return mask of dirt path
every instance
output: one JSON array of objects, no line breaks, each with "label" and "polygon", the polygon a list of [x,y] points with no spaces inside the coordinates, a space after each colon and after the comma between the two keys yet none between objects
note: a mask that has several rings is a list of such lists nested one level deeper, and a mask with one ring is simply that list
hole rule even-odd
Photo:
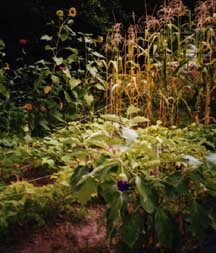
[{"label": "dirt path", "polygon": [[103,206],[97,206],[89,208],[86,214],[81,221],[65,220],[64,221],[64,217],[58,220],[51,226],[47,225],[40,230],[34,232],[25,238],[21,238],[18,244],[18,249],[14,253],[80,253],[114,253],[114,251],[108,247],[106,239],[106,229],[104,225],[99,227],[98,226],[100,223],[100,219],[103,212]]}]

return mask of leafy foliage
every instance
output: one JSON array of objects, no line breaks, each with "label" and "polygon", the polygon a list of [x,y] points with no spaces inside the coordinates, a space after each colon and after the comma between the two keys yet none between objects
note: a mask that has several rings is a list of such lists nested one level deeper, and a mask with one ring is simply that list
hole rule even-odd
[{"label": "leafy foliage", "polygon": [[[77,199],[84,205],[96,192],[103,197],[107,205],[107,209],[106,213],[107,221],[108,236],[113,237],[120,231],[122,243],[127,245],[132,250],[137,249],[139,246],[147,248],[158,245],[177,252],[181,251],[181,247],[175,243],[181,237],[185,244],[189,246],[190,242],[186,236],[202,239],[205,233],[204,231],[210,226],[214,226],[212,210],[208,207],[206,202],[207,196],[212,196],[213,190],[209,168],[208,161],[205,156],[207,152],[204,146],[206,141],[205,130],[203,135],[201,134],[203,127],[195,125],[184,129],[176,129],[170,130],[159,125],[152,126],[144,129],[137,128],[127,132],[128,136],[124,136],[124,130],[130,121],[121,118],[121,123],[117,123],[119,117],[109,116],[113,123],[107,121],[103,124],[93,123],[95,129],[99,126],[100,132],[103,128],[103,142],[108,145],[101,145],[94,142],[95,147],[99,153],[96,160],[90,160],[83,168],[77,167],[76,172],[71,179],[72,188]],[[123,192],[118,188],[119,176],[123,173],[127,175],[129,185],[129,189]],[[106,127],[111,124],[114,130],[119,144],[112,144],[112,139],[107,139]],[[134,131],[137,135],[131,142],[127,142],[127,138],[131,140],[131,135],[134,136]],[[200,228],[198,220],[202,217],[203,222]],[[200,142],[197,145],[196,136],[199,137]],[[109,136],[113,134],[109,130]]]},{"label": "leafy foliage", "polygon": [[[189,246],[191,237],[202,239],[205,237],[205,230],[210,226],[214,227],[214,215],[208,204],[208,196],[215,197],[215,183],[214,176],[215,153],[209,153],[205,147],[206,143],[212,150],[216,150],[209,138],[215,131],[215,126],[192,125],[182,129],[169,129],[158,124],[143,129],[136,125],[133,119],[129,120],[115,115],[104,115],[88,123],[72,122],[65,127],[42,139],[36,139],[26,135],[25,140],[4,138],[1,142],[1,147],[0,151],[1,161],[1,220],[2,233],[13,224],[25,224],[32,220],[40,224],[44,223],[44,218],[54,210],[58,212],[67,209],[75,200],[85,205],[95,196],[102,196],[107,206],[106,212],[108,237],[113,237],[119,234],[121,239],[120,247],[131,249],[156,247],[158,245],[162,248],[179,251],[181,247],[175,243],[181,237],[185,245]],[[33,184],[38,181],[37,176],[50,178],[55,181],[41,187]],[[128,185],[124,189],[118,186],[120,181]]]},{"label": "leafy foliage", "polygon": [[[57,15],[50,23],[50,33],[41,36],[46,56],[41,60],[31,64],[25,64],[26,46],[29,42],[25,39],[21,39],[23,56],[19,59],[21,66],[9,72],[9,67],[4,61],[5,42],[0,41],[0,114],[3,124],[0,131],[9,132],[0,140],[0,186],[2,190],[0,194],[0,235],[16,224],[22,225],[34,222],[43,225],[45,217],[67,209],[75,201],[84,206],[95,196],[102,198],[106,204],[107,235],[110,240],[114,237],[119,238],[119,248],[124,252],[152,251],[167,252],[187,252],[192,243],[205,240],[207,230],[211,227],[216,228],[215,215],[209,202],[216,197],[215,166],[216,162],[215,148],[216,128],[210,123],[215,121],[213,108],[215,96],[215,8],[207,1],[197,6],[195,19],[192,23],[190,11],[179,1],[170,1],[158,11],[157,17],[147,16],[145,21],[135,25],[130,25],[127,32],[122,33],[122,24],[116,23],[108,33],[106,38],[73,31],[73,25],[76,9],[66,17],[65,10],[57,10]],[[181,129],[175,126],[186,125],[188,122],[196,122]],[[44,178],[49,179],[47,184],[37,183]],[[94,1],[96,7],[103,8],[98,1]],[[52,133],[49,131],[57,127],[62,127]],[[23,139],[17,138],[18,134],[23,135]],[[41,140],[33,136],[44,136]]]}]

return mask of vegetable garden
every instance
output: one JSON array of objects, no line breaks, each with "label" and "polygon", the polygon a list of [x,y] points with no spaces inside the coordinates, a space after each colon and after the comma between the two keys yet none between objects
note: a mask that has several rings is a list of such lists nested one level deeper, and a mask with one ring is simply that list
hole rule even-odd
[{"label": "vegetable garden", "polygon": [[73,7],[68,10],[57,10],[55,18],[48,23],[49,33],[41,36],[40,40],[44,47],[44,58],[32,63],[25,62],[26,55],[30,54],[29,41],[24,38],[20,39],[21,55],[16,67],[12,69],[5,60],[5,43],[0,40],[0,115],[1,119],[0,162],[0,240],[1,246],[17,230],[36,226],[42,227],[51,219],[55,219],[60,216],[85,216],[85,211],[99,202],[105,209],[97,228],[100,234],[100,226],[106,226],[107,244],[116,252],[126,253],[153,252],[167,253],[176,252],[193,253],[205,249],[210,235],[215,233],[216,225],[216,208],[215,204],[216,190],[216,129],[215,125],[216,87],[216,4],[214,0],[198,2],[194,14],[179,0],[172,0],[160,7],[155,16],[146,14],[144,18],[137,19],[133,14],[133,22],[126,27],[119,23],[115,24],[103,35],[88,34],[74,30],[73,26],[78,10]]}]

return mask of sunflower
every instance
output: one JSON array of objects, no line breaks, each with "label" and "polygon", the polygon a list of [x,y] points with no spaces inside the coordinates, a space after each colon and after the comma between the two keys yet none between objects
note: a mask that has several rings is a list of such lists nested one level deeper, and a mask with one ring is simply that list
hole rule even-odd
[{"label": "sunflower", "polygon": [[68,16],[73,17],[75,17],[77,15],[77,11],[75,7],[71,7],[69,10]]},{"label": "sunflower", "polygon": [[63,17],[64,15],[64,14],[63,10],[60,9],[56,11],[56,15],[60,17]]}]

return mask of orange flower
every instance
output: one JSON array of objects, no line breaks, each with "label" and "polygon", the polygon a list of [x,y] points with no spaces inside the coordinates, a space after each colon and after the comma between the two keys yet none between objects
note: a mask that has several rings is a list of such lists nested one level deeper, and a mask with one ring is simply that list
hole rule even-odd
[{"label": "orange flower", "polygon": [[41,105],[40,106],[40,112],[45,112],[46,110],[45,106]]},{"label": "orange flower", "polygon": [[19,43],[24,46],[25,45],[26,45],[30,42],[28,41],[30,40],[26,39],[23,38],[19,40]]},{"label": "orange flower", "polygon": [[27,110],[27,111],[31,111],[33,108],[32,104],[30,103],[28,103],[24,105],[23,108]]},{"label": "orange flower", "polygon": [[68,16],[73,17],[75,17],[77,15],[77,11],[75,7],[71,7],[69,10]]},{"label": "orange flower", "polygon": [[19,169],[20,168],[20,164],[16,163],[15,166],[16,169]]}]

